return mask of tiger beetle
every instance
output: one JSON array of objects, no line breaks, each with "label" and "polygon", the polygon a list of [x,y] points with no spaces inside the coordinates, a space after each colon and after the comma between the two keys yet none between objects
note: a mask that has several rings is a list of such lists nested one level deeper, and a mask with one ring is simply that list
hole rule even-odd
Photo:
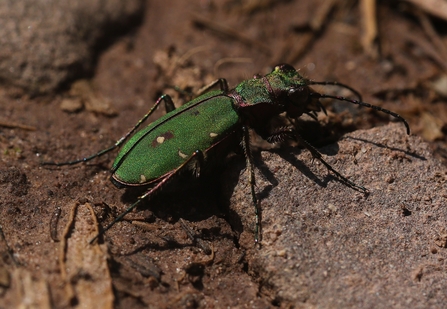
[{"label": "tiger beetle", "polygon": [[[254,165],[250,148],[249,128],[253,130],[261,137],[270,143],[276,143],[292,138],[309,150],[314,158],[318,160],[344,183],[354,189],[366,193],[367,189],[351,181],[332,168],[323,158],[320,152],[300,136],[292,126],[278,127],[272,130],[268,128],[273,119],[283,113],[290,121],[306,114],[316,119],[317,112],[326,111],[319,99],[330,98],[370,108],[390,115],[404,122],[408,135],[410,131],[408,123],[403,117],[389,110],[363,102],[358,92],[346,85],[335,82],[318,82],[305,79],[290,65],[282,64],[275,67],[272,72],[264,76],[255,75],[253,79],[246,80],[230,90],[226,79],[219,79],[202,89],[198,97],[176,109],[171,98],[167,95],[162,95],[148,112],[138,121],[136,125],[112,146],[88,157],[72,161],[59,163],[47,162],[42,164],[61,166],[86,162],[103,155],[124,144],[111,168],[111,181],[117,188],[148,186],[147,191],[143,194],[111,223],[92,239],[91,243],[108,230],[136,207],[144,200],[160,190],[183,171],[188,171],[198,178],[203,168],[208,167],[212,152],[221,157],[231,141],[237,141],[242,147],[245,156],[252,202],[255,212],[255,243],[259,242],[261,235],[259,213],[259,206],[255,191]],[[309,85],[335,85],[348,89],[358,96],[359,101],[339,96],[321,94],[313,90]],[[157,108],[161,102],[165,102],[166,114],[139,131],[137,130]],[[209,90],[219,84],[220,90]],[[123,144],[132,135],[128,142]]]}]

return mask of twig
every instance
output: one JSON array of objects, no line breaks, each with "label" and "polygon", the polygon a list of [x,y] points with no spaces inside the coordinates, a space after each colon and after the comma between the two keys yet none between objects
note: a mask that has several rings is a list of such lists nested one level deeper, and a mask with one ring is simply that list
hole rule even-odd
[{"label": "twig", "polygon": [[[286,51],[292,50],[292,52],[285,62],[293,64],[298,61],[304,54],[308,50],[310,46],[319,34],[327,20],[329,14],[332,10],[337,4],[338,0],[328,0],[321,3],[316,12],[308,23],[308,27],[310,28],[310,32],[303,33],[298,44],[294,39],[291,46],[291,41],[282,48]],[[294,50],[293,49],[294,46],[298,46],[298,48]],[[280,56],[280,58],[285,58],[284,56]]]},{"label": "twig", "polygon": [[309,23],[310,28],[315,32],[319,32],[322,28],[325,23],[326,23],[328,15],[332,11],[333,7],[337,4],[338,0],[328,0],[330,1],[325,1],[321,3],[316,12],[313,16]]},{"label": "twig", "polygon": [[252,46],[258,47],[262,51],[268,55],[272,54],[271,53],[270,47],[259,41],[251,38],[241,33],[237,30],[227,26],[217,23],[206,18],[202,16],[197,15],[193,14],[193,23],[199,26],[202,26],[214,31],[235,39],[245,44]]},{"label": "twig", "polygon": [[254,61],[250,58],[232,57],[226,57],[228,58],[223,58],[218,60],[215,64],[213,68],[213,73],[216,78],[218,75],[218,70],[221,65],[229,63],[251,63]]},{"label": "twig", "polygon": [[434,61],[440,65],[444,71],[447,71],[447,63],[443,57],[439,54],[437,50],[433,48],[433,43],[432,45],[429,41],[415,35],[411,33],[404,33],[404,38],[409,42],[416,46],[419,46],[424,52],[424,53]]},{"label": "twig", "polygon": [[4,121],[0,121],[0,125],[1,127],[12,128],[17,128],[30,131],[35,131],[36,129],[36,128],[32,126],[24,125],[16,123],[8,122]]},{"label": "twig", "polygon": [[435,47],[440,53],[442,59],[447,59],[447,49],[444,43],[440,38],[433,26],[430,20],[426,14],[419,10],[415,10],[415,14],[419,20],[423,29],[426,33],[428,37],[431,41]]},{"label": "twig", "polygon": [[428,13],[442,19],[447,20],[447,2],[443,0],[407,0],[405,1],[410,2],[414,4],[422,9]]},{"label": "twig", "polygon": [[213,252],[208,245],[208,244],[195,234],[193,230],[188,226],[182,218],[180,218],[179,221],[182,227],[190,239],[194,242],[208,255],[212,253],[214,253]]},{"label": "twig", "polygon": [[378,49],[375,43],[378,35],[378,30],[376,16],[376,0],[361,0],[360,5],[360,9],[363,16],[361,19],[363,23],[363,35],[361,41],[364,51],[368,54],[374,58],[377,58],[378,54]]}]

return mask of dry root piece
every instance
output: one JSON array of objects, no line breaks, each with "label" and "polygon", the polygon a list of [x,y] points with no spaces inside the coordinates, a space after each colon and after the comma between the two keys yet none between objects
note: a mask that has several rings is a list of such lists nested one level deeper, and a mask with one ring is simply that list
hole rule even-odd
[{"label": "dry root piece", "polygon": [[66,296],[67,304],[71,304],[76,303],[79,308],[87,308],[112,309],[114,300],[111,277],[108,267],[106,247],[96,243],[88,244],[92,237],[98,233],[98,223],[92,207],[89,203],[82,205],[76,203],[72,208],[69,220],[65,228],[60,245],[60,268],[62,279],[65,285]]}]

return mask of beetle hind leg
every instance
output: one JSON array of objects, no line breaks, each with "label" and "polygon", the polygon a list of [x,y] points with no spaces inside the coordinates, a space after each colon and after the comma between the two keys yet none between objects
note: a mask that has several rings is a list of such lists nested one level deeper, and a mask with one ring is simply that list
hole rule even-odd
[{"label": "beetle hind leg", "polygon": [[139,127],[142,123],[146,121],[149,116],[153,114],[153,113],[162,102],[164,102],[166,111],[168,113],[174,110],[175,106],[170,96],[168,95],[161,95],[157,100],[152,107],[132,128],[113,145],[94,154],[86,157],[70,161],[64,162],[42,162],[41,165],[52,165],[56,166],[73,165],[83,162],[87,162],[93,159],[101,156],[109,152],[122,145]]},{"label": "beetle hind leg", "polygon": [[213,88],[217,85],[219,85],[220,90],[224,92],[228,92],[229,88],[227,80],[223,78],[220,78],[216,80],[198,90],[197,94],[195,95],[199,96],[204,93],[208,92],[209,90]]}]

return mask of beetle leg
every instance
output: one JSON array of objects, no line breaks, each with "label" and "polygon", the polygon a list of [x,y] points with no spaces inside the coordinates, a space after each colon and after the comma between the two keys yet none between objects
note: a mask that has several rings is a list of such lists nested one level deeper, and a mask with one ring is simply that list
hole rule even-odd
[{"label": "beetle leg", "polygon": [[224,92],[228,92],[229,88],[227,80],[223,78],[220,78],[206,85],[201,88],[195,93],[194,94],[186,91],[176,86],[171,86],[173,89],[182,94],[187,95],[191,97],[197,97],[207,92],[219,84],[219,86],[220,90]]},{"label": "beetle leg", "polygon": [[[134,209],[145,199],[149,197],[153,194],[159,190],[171,180],[171,178],[176,177],[182,170],[190,168],[192,163],[197,162],[199,163],[195,163],[195,170],[200,165],[203,159],[203,154],[201,150],[196,150],[188,159],[177,168],[168,174],[159,182],[155,186],[151,188],[139,197],[137,201],[135,202],[116,218],[99,233],[89,242],[91,244],[108,230],[116,223],[121,220],[129,213]],[[196,171],[193,172],[197,175]]]},{"label": "beetle leg", "polygon": [[131,135],[135,132],[142,123],[146,121],[148,117],[152,114],[161,103],[161,102],[165,102],[165,107],[167,112],[173,111],[175,108],[173,101],[169,95],[163,94],[165,95],[160,96],[149,111],[138,121],[134,127],[111,146],[98,152],[98,153],[79,159],[71,161],[65,162],[43,162],[42,165],[52,165],[59,166],[68,165],[72,165],[83,162],[86,162],[103,155],[109,152],[122,145],[129,137]]},{"label": "beetle leg", "polygon": [[145,122],[150,115],[154,112],[161,103],[162,101],[165,102],[165,108],[167,112],[169,112],[175,110],[175,107],[173,102],[170,96],[166,94],[161,95],[154,104],[152,108],[136,123],[132,129],[117,141],[113,147],[115,148],[118,147],[123,144],[123,142],[129,138],[129,136],[133,134],[138,128],[141,124]]},{"label": "beetle leg", "polygon": [[194,175],[196,178],[200,177],[201,169],[204,164],[204,156],[202,151],[198,150],[197,150],[193,153],[192,157],[194,157],[193,160],[193,171]]},{"label": "beetle leg", "polygon": [[251,193],[252,199],[252,203],[254,207],[255,211],[255,243],[259,243],[262,237],[261,225],[260,220],[261,222],[261,214],[255,190],[256,183],[255,180],[254,167],[253,160],[250,147],[250,137],[248,127],[244,126],[242,127],[243,133],[243,144],[242,144],[244,152],[246,159],[246,164],[249,175],[248,174]]},{"label": "beetle leg", "polygon": [[272,144],[282,142],[287,139],[295,139],[295,135],[296,135],[295,131],[292,127],[289,126],[285,127],[281,127],[276,130],[267,137],[263,139]]},{"label": "beetle leg", "polygon": [[306,114],[316,121],[318,122],[318,117],[315,111],[310,111],[312,112],[306,112]]},{"label": "beetle leg", "polygon": [[165,107],[166,113],[169,113],[175,110],[175,106],[170,96],[166,94],[163,95],[159,97],[154,105],[154,107],[147,113],[151,113],[148,116],[153,112],[151,111],[156,109],[155,105],[161,100],[163,100],[165,104]]},{"label": "beetle leg", "polygon": [[222,90],[224,92],[228,92],[229,88],[227,80],[223,78],[220,78],[216,80],[198,90],[196,95],[199,96],[204,93],[207,92],[214,87],[219,84],[220,90]]}]

